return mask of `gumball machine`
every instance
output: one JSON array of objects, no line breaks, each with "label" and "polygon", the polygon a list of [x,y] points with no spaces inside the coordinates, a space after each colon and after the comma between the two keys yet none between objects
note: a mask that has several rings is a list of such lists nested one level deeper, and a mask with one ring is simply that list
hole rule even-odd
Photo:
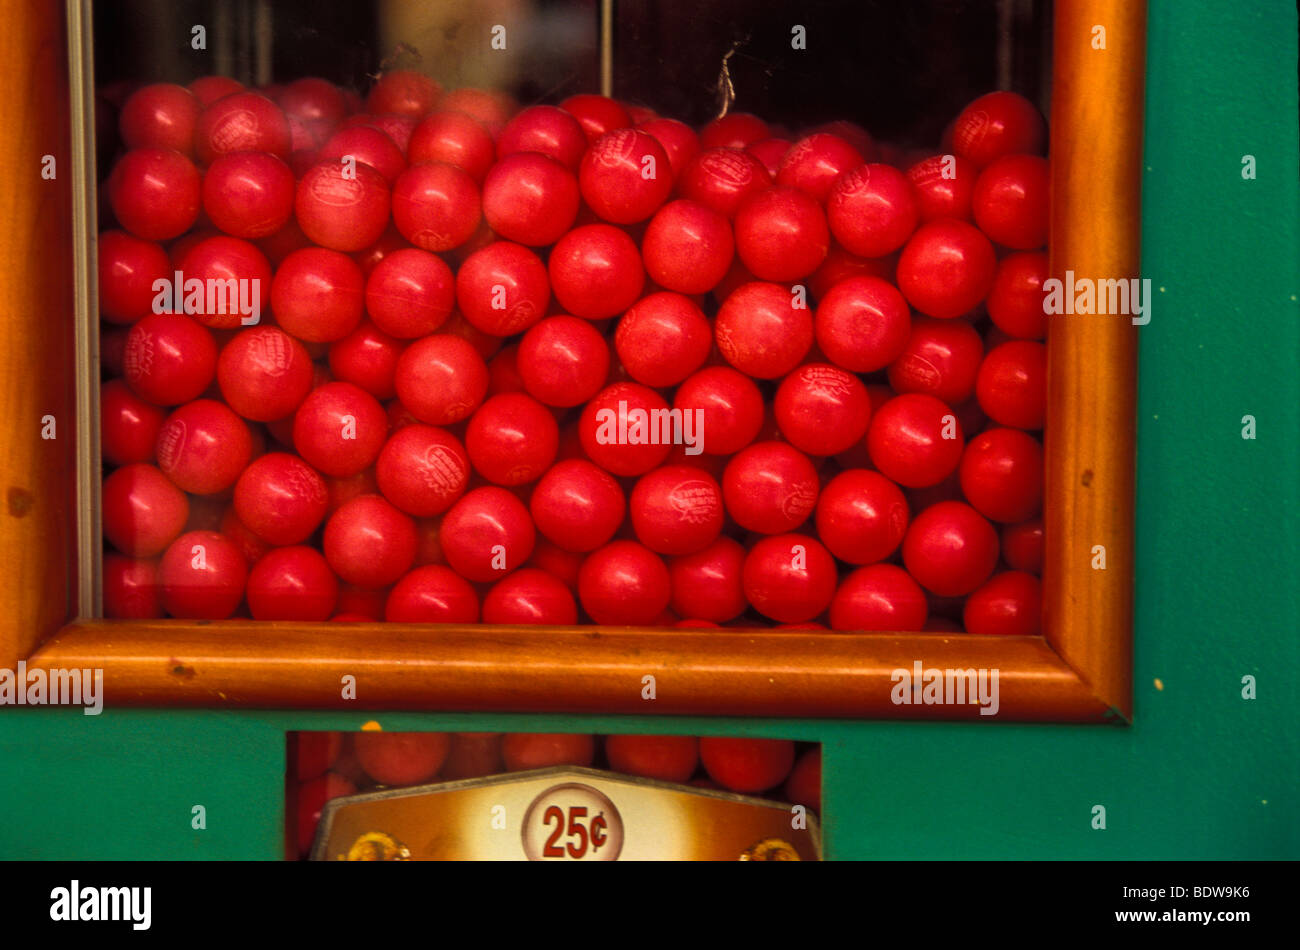
[{"label": "gumball machine", "polygon": [[[1190,633],[1194,595],[1226,573],[1279,577],[1294,564],[1294,485],[1255,484],[1295,458],[1255,433],[1295,422],[1294,373],[1242,374],[1245,365],[1285,366],[1296,342],[1279,329],[1296,312],[1295,76],[1249,52],[1250,68],[1220,78],[1205,124],[1192,121],[1209,63],[1264,45],[1295,58],[1295,10],[1266,3],[1276,28],[1205,3],[510,0],[501,3],[272,3],[264,0],[19,3],[3,64],[25,81],[5,105],[29,182],[10,189],[1,352],[10,363],[0,745],[32,771],[76,744],[97,781],[122,781],[175,823],[119,813],[96,831],[65,817],[69,799],[36,802],[16,785],[2,797],[41,823],[71,821],[79,843],[0,831],[0,856],[300,858],[321,860],[1015,857],[1039,855],[1037,843],[1008,844],[995,827],[952,853],[944,823],[960,820],[956,778],[935,773],[934,752],[977,775],[983,809],[1002,816],[1010,779],[989,763],[1018,758],[1053,789],[1016,802],[1049,851],[1074,857],[1180,855],[1177,830],[1146,828],[1070,845],[1058,829],[1061,790],[1116,782],[1130,810],[1165,794],[1131,763],[1167,761],[1189,716],[1171,683],[1203,682],[1172,643]],[[1231,304],[1277,316],[1246,344],[1194,300],[1224,295],[1211,246],[1253,241],[1256,207],[1285,210]],[[1269,615],[1298,619],[1284,583],[1215,618],[1216,639]],[[1229,530],[1193,470],[1240,494],[1242,511],[1281,511]],[[1272,818],[1231,813],[1246,854],[1278,857]],[[880,808],[904,826],[926,812],[921,847],[880,829]],[[1232,567],[1179,557],[1191,539],[1231,552]],[[1251,698],[1194,714],[1221,722]],[[150,741],[178,751],[164,777]],[[1060,760],[1087,761],[1086,777],[1059,776]],[[234,826],[202,816],[243,802]]]}]

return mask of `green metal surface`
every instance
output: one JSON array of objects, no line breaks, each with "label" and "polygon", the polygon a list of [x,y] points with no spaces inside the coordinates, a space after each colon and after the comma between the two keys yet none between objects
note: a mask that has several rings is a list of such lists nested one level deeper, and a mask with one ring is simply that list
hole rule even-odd
[{"label": "green metal surface", "polygon": [[[991,724],[956,725],[540,716],[379,715],[386,729],[721,733],[781,736],[825,742],[825,837],[831,858],[1300,858],[1298,716],[1297,487],[1300,477],[1300,317],[1298,268],[1296,10],[1289,0],[1229,5],[1196,0],[1154,0],[1149,25],[1143,276],[1152,278],[1156,306],[1141,339],[1135,723],[1128,727],[1067,727]],[[284,729],[357,729],[370,714],[170,712],[110,709],[96,719],[75,710],[0,709],[0,858],[278,858],[281,852]],[[1242,156],[1256,156],[1258,179],[1242,180]],[[1258,439],[1241,439],[1242,416],[1257,418]],[[206,808],[207,829],[191,829],[192,806]],[[1241,698],[1245,675],[1258,681],[1258,699]],[[1106,807],[1106,830],[1091,828],[1094,805]]]}]

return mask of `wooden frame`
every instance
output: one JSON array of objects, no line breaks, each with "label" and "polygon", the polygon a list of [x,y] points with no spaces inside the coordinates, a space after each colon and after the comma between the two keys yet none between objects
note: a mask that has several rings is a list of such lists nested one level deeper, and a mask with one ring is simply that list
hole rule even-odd
[{"label": "wooden frame", "polygon": [[[1097,722],[1130,717],[1136,358],[1136,331],[1126,316],[1055,316],[1049,347],[1044,631],[1043,638],[996,638],[940,633],[870,634],[409,625],[75,620],[45,638],[68,612],[63,580],[75,575],[75,548],[66,541],[72,519],[56,500],[72,497],[73,439],[33,451],[26,428],[5,457],[8,482],[37,496],[27,530],[15,530],[14,501],[0,533],[0,557],[25,568],[0,580],[4,625],[0,627],[0,667],[26,656],[29,668],[103,668],[107,704],[858,717],[980,719],[978,706],[894,705],[890,698],[894,668],[998,669],[1001,720]],[[1127,0],[1058,0],[1055,11],[1052,154],[1051,265],[1052,275],[1131,276],[1138,272],[1146,4]],[[15,252],[30,236],[60,229],[40,202],[21,194],[2,233],[6,285],[41,289],[44,305],[9,308],[21,328],[0,321],[0,347],[11,374],[25,365],[24,379],[64,379],[75,355],[70,339],[48,343],[50,315],[72,312],[54,273],[71,265],[71,247],[41,259]],[[0,59],[9,88],[58,88],[57,55],[34,62],[25,48]],[[64,44],[28,0],[8,37],[56,49]],[[7,97],[57,141],[50,103]],[[9,383],[7,406],[27,410],[35,397]],[[48,147],[24,139],[20,168]],[[343,699],[341,678],[356,676],[356,699]],[[1093,49],[1094,24],[1105,26],[1105,50]],[[1106,569],[1094,569],[1095,545],[1105,546]],[[655,677],[654,700],[645,699],[645,676]],[[84,528],[80,546],[99,544]]]}]

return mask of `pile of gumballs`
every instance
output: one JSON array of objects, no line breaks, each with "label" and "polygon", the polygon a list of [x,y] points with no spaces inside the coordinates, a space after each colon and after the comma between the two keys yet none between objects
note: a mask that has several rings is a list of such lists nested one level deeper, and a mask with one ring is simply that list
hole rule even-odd
[{"label": "pile of gumballs", "polygon": [[698,128],[598,94],[521,108],[502,93],[450,90],[413,71],[382,75],[364,98],[315,77],[256,90],[222,77],[101,90],[98,119],[103,172],[98,243],[105,616],[563,625],[754,626],[1021,635],[1040,633],[1047,256],[1046,123],[1032,103],[1009,91],[980,96],[955,117],[938,149],[919,151],[879,142],[847,120],[797,131],[736,111]]}]

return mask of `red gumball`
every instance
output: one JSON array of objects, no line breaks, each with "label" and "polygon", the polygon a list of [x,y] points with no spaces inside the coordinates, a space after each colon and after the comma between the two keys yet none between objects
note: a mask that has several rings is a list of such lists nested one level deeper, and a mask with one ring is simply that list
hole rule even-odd
[{"label": "red gumball", "polygon": [[387,600],[384,616],[388,622],[475,624],[479,619],[479,603],[477,594],[468,582],[446,566],[433,564],[415,568],[394,586]]},{"label": "red gumball", "polygon": [[867,446],[872,464],[884,475],[901,485],[911,488],[929,487],[940,483],[957,469],[963,449],[963,434],[957,418],[946,404],[932,396],[910,393],[890,399],[875,411],[867,432]]},{"label": "red gumball", "polygon": [[1048,256],[1042,252],[1023,252],[1005,255],[998,263],[986,303],[989,317],[997,328],[1011,337],[1032,340],[1042,340],[1047,334],[1047,318],[1044,308],[1043,282],[1048,278]]},{"label": "red gumball", "polygon": [[154,619],[162,617],[161,587],[159,577],[159,561],[150,559],[135,559],[112,552],[106,552],[103,559],[103,601],[105,617],[112,619]]},{"label": "red gumball", "polygon": [[376,476],[379,490],[392,504],[409,515],[425,518],[443,513],[463,495],[468,486],[470,471],[469,459],[459,439],[444,429],[422,424],[412,424],[395,431],[385,444],[376,462]]},{"label": "red gumball", "polygon": [[485,597],[483,604],[483,623],[493,624],[569,626],[577,622],[577,605],[573,595],[562,581],[543,570],[525,567],[496,583]]},{"label": "red gumball", "polygon": [[210,75],[197,78],[190,83],[186,89],[195,95],[203,106],[207,106],[219,99],[237,92],[243,91],[245,87],[237,81],[225,76]]},{"label": "red gumball", "polygon": [[292,430],[293,445],[305,461],[326,475],[345,477],[358,473],[374,463],[387,437],[387,414],[375,398],[358,387],[346,382],[329,382],[315,389],[306,397],[295,413]]},{"label": "red gumball", "polygon": [[861,469],[850,469],[837,474],[821,491],[816,510],[817,535],[835,557],[850,564],[865,565],[881,561],[892,555],[904,538],[910,514],[905,496],[898,486],[878,472]]},{"label": "red gumball", "polygon": [[782,160],[776,179],[779,185],[797,188],[824,203],[840,175],[862,165],[868,157],[840,136],[824,132],[818,132],[799,140],[787,152]]},{"label": "red gumball", "polygon": [[885,367],[904,351],[911,328],[910,314],[906,301],[894,286],[881,278],[870,276],[855,276],[844,280],[832,287],[817,306],[815,326],[817,343],[830,361],[851,372],[860,373],[872,372]]},{"label": "red gumball", "polygon": [[[195,242],[180,258],[177,269],[183,273],[185,286],[184,310],[199,322],[214,329],[234,329],[257,324],[272,286],[272,272],[269,261],[257,246],[247,241],[224,235],[216,235]],[[191,293],[189,286],[191,281],[198,281],[206,291]]]},{"label": "red gumball", "polygon": [[746,553],[745,548],[732,538],[720,536],[706,547],[693,553],[672,558],[668,563],[671,588],[670,609],[683,617],[725,624],[741,615],[747,606],[742,577]]},{"label": "red gumball", "polygon": [[512,336],[530,328],[545,315],[551,290],[546,267],[536,253],[522,245],[506,241],[496,241],[470,255],[461,266],[456,276],[457,300],[464,317],[477,329],[498,337]]},{"label": "red gumball", "polygon": [[742,149],[728,148],[710,148],[699,152],[683,169],[678,180],[678,186],[682,197],[706,206],[730,219],[734,218],[743,199],[753,193],[765,190],[772,185],[772,180],[759,160]]},{"label": "red gumball", "polygon": [[866,388],[856,376],[830,364],[812,363],[798,367],[781,382],[774,400],[774,415],[782,435],[798,449],[814,456],[835,455],[847,450],[864,437],[869,423],[871,407]]},{"label": "red gumball", "polygon": [[501,751],[502,733],[453,733],[451,739],[451,750],[440,772],[440,777],[445,781],[493,775],[506,771]]},{"label": "red gumball", "polygon": [[779,173],[780,165],[792,144],[788,139],[780,138],[769,138],[750,143],[744,147],[745,151],[759,160],[774,181]]},{"label": "red gumball", "polygon": [[722,485],[726,509],[741,527],[764,534],[774,535],[789,532],[803,524],[814,511],[819,491],[819,481],[816,469],[806,455],[784,442],[766,441],[751,445],[734,456],[724,471]]},{"label": "red gumball", "polygon": [[630,128],[622,128],[605,134],[591,144],[580,164],[578,180],[583,199],[599,218],[617,224],[630,224],[648,219],[664,202],[673,188],[673,177],[667,155],[654,137],[645,132]]},{"label": "red gumball", "polygon": [[494,395],[481,405],[471,418],[466,433],[466,450],[475,470],[489,481],[499,485],[511,486],[527,484],[539,478],[554,461],[558,449],[559,435],[557,423],[550,410],[525,393],[511,392]]},{"label": "red gumball", "polygon": [[812,316],[805,303],[787,287],[772,283],[753,282],[741,285],[728,296],[718,312],[715,322],[715,337],[719,350],[728,363],[747,375],[762,379],[775,379],[786,375],[800,363],[813,344],[814,333]]},{"label": "red gumball", "polygon": [[[396,215],[388,185],[382,174],[364,163],[326,161],[317,164],[307,171],[298,182],[295,199],[295,214],[304,234],[317,245],[341,252],[355,252],[367,248],[380,238],[388,224],[391,207],[400,232],[410,239]],[[394,194],[403,182],[399,178]]]},{"label": "red gumball", "polygon": [[608,375],[610,359],[609,347],[604,338],[589,321],[566,315],[558,315],[543,319],[528,330],[520,342],[517,357],[517,366],[525,388],[534,398],[547,405],[567,408],[581,404],[592,398],[603,386]]},{"label": "red gumball", "polygon": [[684,555],[700,551],[717,539],[723,527],[724,515],[721,489],[713,478],[698,468],[681,465],[669,465],[655,469],[640,478],[633,490],[629,504],[632,526],[638,540],[653,551],[665,555]]},{"label": "red gumball", "polygon": [[679,433],[682,441],[698,441],[702,434],[694,428],[695,416],[680,415],[680,434],[672,422],[667,404],[657,392],[640,384],[623,382],[611,385],[600,392],[584,408],[578,423],[582,449],[591,460],[612,474],[620,476],[639,476],[662,464],[670,450],[674,439]]},{"label": "red gumball", "polygon": [[741,112],[733,112],[709,122],[701,131],[700,138],[701,146],[705,148],[726,147],[743,148],[752,143],[770,137],[771,131],[767,123],[753,114]]},{"label": "red gumball", "polygon": [[365,588],[382,588],[394,583],[409,570],[415,558],[416,534],[413,520],[378,495],[362,495],[340,506],[326,523],[323,540],[323,551],[330,566],[341,580]]},{"label": "red gumball", "polygon": [[407,145],[407,158],[412,165],[439,162],[454,166],[466,172],[475,183],[481,183],[494,161],[495,149],[491,134],[474,118],[462,112],[441,111],[424,118],[415,128]]},{"label": "red gumball", "polygon": [[613,536],[622,522],[626,506],[622,488],[616,480],[596,465],[584,459],[569,459],[555,464],[538,481],[530,497],[530,510],[537,529],[545,538],[567,551],[584,552],[593,550],[607,543]]},{"label": "red gumball", "polygon": [[911,166],[906,173],[913,189],[920,224],[940,218],[954,218],[972,222],[972,198],[978,171],[973,164],[957,155],[946,154],[929,157]]},{"label": "red gumball", "polygon": [[515,153],[541,153],[559,162],[571,171],[576,171],[588,144],[583,128],[570,113],[556,106],[534,105],[521,111],[506,123],[496,142],[496,153],[499,161]]},{"label": "red gumball", "polygon": [[1005,525],[1001,532],[1001,550],[1002,556],[1008,565],[1015,570],[1041,575],[1043,566],[1044,530],[1042,517],[1015,524]]},{"label": "red gumball", "polygon": [[330,162],[364,163],[380,173],[390,188],[407,166],[407,160],[399,146],[384,132],[377,128],[365,126],[352,126],[336,130],[316,152],[314,164]]},{"label": "red gumball", "polygon": [[449,566],[470,581],[491,582],[524,565],[531,554],[535,543],[535,527],[526,507],[515,495],[503,488],[490,486],[475,489],[464,496],[444,515],[440,532],[443,553]]},{"label": "red gumball", "polygon": [[202,186],[203,209],[211,222],[220,230],[236,238],[251,239],[266,237],[276,233],[289,221],[294,209],[295,182],[293,172],[285,162],[273,155],[259,152],[241,152],[221,156],[215,160],[204,175]]},{"label": "red gumball", "polygon": [[980,407],[990,419],[1002,425],[1035,431],[1044,427],[1046,412],[1046,347],[1041,343],[1015,340],[996,346],[985,357],[979,368],[976,384],[976,395]]},{"label": "red gumball", "polygon": [[326,803],[333,799],[356,794],[357,789],[353,782],[333,772],[327,773],[304,784],[298,789],[297,804],[297,837],[296,842],[299,855],[305,857],[311,850],[320,817]]},{"label": "red gumball", "polygon": [[124,354],[124,378],[133,391],[148,402],[164,406],[176,405],[194,400],[209,387],[215,375],[217,360],[217,347],[210,331],[183,314],[158,313],[147,315],[134,324],[127,335]]},{"label": "red gumball", "polygon": [[369,321],[363,321],[347,336],[331,344],[328,355],[328,363],[331,373],[336,380],[353,383],[381,401],[391,399],[396,394],[395,382],[396,368],[404,347],[404,343],[381,331]]},{"label": "red gumball", "polygon": [[830,234],[825,213],[819,203],[805,192],[795,188],[779,186],[750,194],[738,206],[734,222],[736,251],[744,265],[759,279],[773,281],[794,281],[812,274],[823,261],[829,247]]},{"label": "red gumball", "polygon": [[837,571],[834,559],[822,544],[810,536],[799,534],[782,534],[764,538],[752,547],[745,559],[742,576],[745,596],[758,612],[778,622],[793,623],[811,620],[827,609],[836,591]]},{"label": "red gumball", "polygon": [[793,741],[746,738],[702,737],[699,741],[700,759],[711,779],[728,790],[744,794],[759,793],[775,787],[785,781],[794,765],[796,748]]},{"label": "red gumball", "polygon": [[739,451],[754,441],[763,425],[763,396],[754,381],[730,367],[712,366],[696,372],[679,386],[675,395],[673,408],[683,413],[683,418],[698,419],[697,430],[698,447],[711,456],[727,456]]},{"label": "red gumball", "polygon": [[231,408],[245,419],[266,422],[284,418],[294,412],[311,390],[313,375],[312,360],[302,344],[277,327],[261,326],[243,330],[225,345],[218,360],[216,376],[223,397]]},{"label": "red gumball", "polygon": [[247,424],[224,404],[210,399],[199,399],[177,408],[168,418],[159,431],[156,450],[160,470],[178,487],[190,493],[203,495],[221,492],[233,485],[249,462],[253,449],[252,438]]},{"label": "red gumball", "polygon": [[365,288],[365,307],[377,327],[384,332],[400,339],[414,339],[434,332],[444,325],[456,305],[455,279],[449,266],[435,254],[416,248],[400,248],[392,251],[376,264],[367,278]]},{"label": "red gumball", "polygon": [[114,324],[131,324],[153,311],[154,302],[158,295],[153,283],[160,280],[171,281],[174,277],[168,255],[158,243],[141,239],[120,230],[106,230],[99,234],[97,243],[98,263],[99,310],[102,318]]},{"label": "red gumball", "polygon": [[967,501],[981,514],[992,521],[1004,523],[1022,522],[1038,514],[1041,507],[1043,488],[1043,451],[1039,441],[1019,429],[991,428],[973,437],[966,447],[959,468],[962,491]]},{"label": "red gumball", "polygon": [[128,149],[147,148],[175,149],[192,157],[196,123],[204,105],[193,93],[181,86],[169,83],[155,83],[138,88],[124,101],[118,120],[122,141]]},{"label": "red gumball", "polygon": [[197,119],[194,136],[194,149],[199,163],[209,165],[222,155],[238,152],[265,152],[286,161],[291,157],[292,139],[289,121],[280,107],[266,97],[252,91],[240,91],[220,98],[205,107]]},{"label": "red gumball", "polygon": [[114,166],[106,185],[108,200],[115,218],[126,231],[137,238],[150,241],[165,241],[179,236],[191,228],[198,217],[201,201],[201,185],[200,174],[188,157],[174,149],[140,148],[126,153]]},{"label": "red gumball", "polygon": [[327,80],[314,77],[304,77],[288,84],[276,98],[277,103],[286,114],[308,120],[334,123],[340,121],[348,111],[348,105],[342,92]]},{"label": "red gumball", "polygon": [[276,548],[266,553],[252,568],[248,576],[246,592],[250,611],[254,620],[325,621],[332,615],[338,595],[338,582],[323,556],[315,548],[304,546]]},{"label": "red gumball", "polygon": [[116,470],[105,478],[102,488],[102,512],[104,537],[118,550],[132,558],[151,558],[161,553],[183,531],[189,516],[189,505],[186,495],[179,489],[155,466],[144,464],[130,464]]},{"label": "red gumball", "polygon": [[680,178],[684,170],[700,149],[699,137],[690,126],[678,120],[667,118],[655,118],[638,124],[637,128],[653,136],[663,148],[668,157],[675,180]]},{"label": "red gumball", "polygon": [[888,367],[889,383],[897,393],[923,393],[931,395],[954,407],[968,401],[974,393],[976,378],[983,355],[983,343],[978,333],[965,321],[918,318],[912,324],[911,333],[902,352]]},{"label": "red gumball", "polygon": [[972,225],[953,219],[939,219],[920,226],[903,248],[898,264],[897,277],[899,288],[912,306],[930,316],[947,319],[962,316],[976,307],[985,299],[991,286],[996,262],[993,248],[987,237]]},{"label": "red gumball", "polygon": [[974,189],[972,207],[976,224],[993,241],[1006,247],[1021,250],[1032,250],[1046,245],[1048,232],[1049,169],[1047,160],[1035,155],[1014,154],[996,159],[981,172]]},{"label": "red gumball", "polygon": [[154,459],[157,437],[166,416],[162,409],[140,398],[121,379],[102,382],[100,400],[101,422],[100,428],[102,453],[105,460],[115,465],[150,462]]},{"label": "red gumball", "polygon": [[813,811],[820,812],[821,808],[821,748],[813,748],[803,753],[798,759],[785,785],[785,798],[792,803],[800,804]]},{"label": "red gumball", "polygon": [[683,783],[692,777],[698,765],[698,740],[692,736],[611,735],[605,739],[605,752],[611,769],[621,773],[670,782]]},{"label": "red gumball", "polygon": [[892,166],[881,164],[865,164],[846,172],[836,179],[827,199],[826,212],[830,230],[840,244],[851,253],[868,258],[881,257],[901,248],[917,227],[918,215],[913,189],[906,176]]},{"label": "red gumball", "polygon": [[837,590],[830,609],[831,628],[835,630],[900,632],[921,630],[926,624],[928,607],[924,591],[906,571],[892,564],[873,564],[858,569],[846,577]]},{"label": "red gumball", "polygon": [[266,543],[278,546],[297,545],[306,541],[326,517],[328,501],[325,482],[317,472],[296,456],[286,453],[272,452],[255,459],[244,471],[235,484],[233,509],[240,522]]},{"label": "red gumball", "polygon": [[271,306],[280,327],[299,340],[312,343],[331,342],[344,338],[358,326],[363,317],[365,280],[357,263],[346,254],[320,247],[310,247],[295,251],[286,257],[277,270],[271,286]]},{"label": "red gumball", "polygon": [[508,771],[521,771],[561,765],[590,766],[595,758],[595,741],[592,735],[507,733],[502,740],[502,756]]},{"label": "red gumball", "polygon": [[578,182],[571,170],[553,158],[533,152],[520,152],[503,157],[488,173],[483,185],[483,212],[489,226],[502,238],[532,247],[541,247],[554,243],[571,228],[578,214],[580,199]]},{"label": "red gumball", "polygon": [[163,607],[170,616],[182,619],[226,619],[234,613],[244,596],[248,568],[243,556],[233,542],[224,536],[213,531],[191,531],[176,538],[163,554],[159,569]]},{"label": "red gumball", "polygon": [[551,286],[560,305],[570,314],[593,320],[614,316],[628,309],[641,295],[645,277],[637,245],[625,232],[608,224],[592,224],[575,228],[560,239],[550,253],[548,265]]},{"label": "red gumball", "polygon": [[670,292],[659,292],[643,298],[633,305],[620,320],[614,338],[615,349],[627,373],[638,382],[657,389],[675,386],[702,366],[708,357],[712,344],[712,329],[704,312],[687,296]]},{"label": "red gumball", "polygon": [[1041,634],[1042,595],[1040,580],[1032,574],[1020,571],[1006,571],[994,575],[967,598],[963,611],[963,625],[967,633],[979,635],[1036,636]]},{"label": "red gumball", "polygon": [[642,253],[646,270],[651,280],[669,290],[684,294],[701,294],[713,289],[726,275],[734,257],[734,242],[731,227],[726,217],[705,205],[683,198],[663,206],[647,226],[642,242]]},{"label": "red gumball", "polygon": [[434,252],[448,251],[464,244],[476,233],[481,217],[481,201],[479,191],[473,177],[461,168],[440,162],[409,166],[395,181],[392,191],[392,220],[400,234],[417,247]]},{"label": "red gumball", "polygon": [[903,543],[903,561],[912,577],[930,592],[942,597],[960,597],[970,593],[992,574],[998,559],[998,534],[990,523],[974,509],[962,502],[944,501],[927,508],[913,519]]},{"label": "red gumball", "polygon": [[578,586],[579,598],[583,608],[595,623],[607,625],[645,625],[654,622],[668,605],[670,598],[670,580],[668,570],[661,558],[647,547],[631,541],[615,541],[589,554],[579,572]]},{"label": "red gumball", "polygon": [[431,112],[443,94],[439,83],[428,76],[409,70],[392,70],[383,74],[369,92],[366,101],[366,110],[373,114],[390,113],[417,119]]},{"label": "red gumball", "polygon": [[448,333],[439,333],[418,340],[407,347],[398,362],[395,381],[397,394],[402,403],[418,419],[433,425],[448,425],[468,418],[483,400],[488,388],[489,377],[486,362],[473,345],[461,338]]},{"label": "red gumball", "polygon": [[382,785],[397,786],[415,785],[434,779],[450,751],[451,741],[448,733],[391,733],[373,731],[356,733],[352,739],[358,763],[367,775]]},{"label": "red gumball", "polygon": [[1041,115],[1031,102],[1015,92],[993,92],[978,98],[965,107],[952,126],[953,151],[979,168],[984,168],[1001,156],[1013,153],[1041,154],[1046,142],[1046,125]]},{"label": "red gumball", "polygon": [[611,98],[593,94],[578,94],[567,98],[559,104],[560,108],[572,115],[579,123],[589,143],[593,143],[603,135],[611,131],[629,127],[632,123],[631,117],[623,106]]}]

